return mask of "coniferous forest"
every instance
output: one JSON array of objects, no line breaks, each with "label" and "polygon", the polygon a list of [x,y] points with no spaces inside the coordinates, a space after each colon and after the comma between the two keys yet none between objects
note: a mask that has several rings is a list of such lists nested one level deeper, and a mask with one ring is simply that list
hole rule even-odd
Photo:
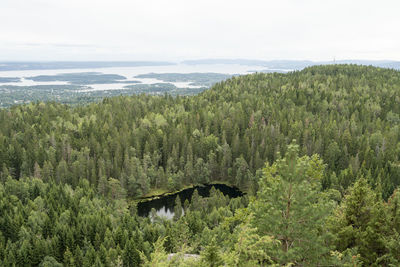
[{"label": "coniferous forest", "polygon": [[[17,105],[0,111],[0,266],[291,266],[400,266],[400,105],[400,71],[357,65],[315,66],[285,74],[275,73],[235,76],[195,96],[157,96],[141,95],[106,98],[101,102],[72,107],[54,102]],[[211,190],[210,197],[201,197],[195,192],[191,200],[178,208],[172,221],[155,215],[149,218],[137,216],[137,204],[140,198],[214,182],[237,186],[246,195],[231,199],[215,189]]]}]

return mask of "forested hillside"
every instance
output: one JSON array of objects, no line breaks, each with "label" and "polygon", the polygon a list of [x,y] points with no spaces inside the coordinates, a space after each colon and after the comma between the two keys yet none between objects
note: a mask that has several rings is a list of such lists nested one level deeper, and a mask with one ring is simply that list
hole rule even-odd
[{"label": "forested hillside", "polygon": [[[178,266],[265,266],[274,264],[317,265],[400,265],[400,195],[396,189],[400,183],[400,71],[353,65],[313,66],[286,74],[257,74],[235,77],[220,83],[198,95],[189,97],[155,96],[142,95],[107,98],[101,102],[75,107],[54,103],[34,103],[0,110],[0,266],[57,266],[61,264],[68,266]],[[141,218],[136,215],[134,200],[157,192],[176,191],[186,186],[220,181],[235,186],[248,193],[245,197],[230,200],[215,190],[209,198],[193,197],[191,203],[184,207],[185,214],[170,221],[159,218]],[[194,253],[202,255],[197,259],[166,259],[169,252]]]}]

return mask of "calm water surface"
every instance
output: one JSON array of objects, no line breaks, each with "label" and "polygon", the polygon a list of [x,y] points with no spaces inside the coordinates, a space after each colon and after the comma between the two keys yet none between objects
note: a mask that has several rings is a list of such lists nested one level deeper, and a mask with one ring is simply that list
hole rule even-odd
[{"label": "calm water surface", "polygon": [[[22,78],[43,75],[54,75],[66,73],[99,72],[105,74],[116,74],[125,76],[127,81],[139,81],[143,84],[151,84],[164,82],[163,80],[143,78],[135,78],[133,77],[141,74],[156,73],[210,73],[208,72],[227,74],[248,74],[255,70],[262,70],[266,68],[262,66],[251,66],[235,64],[200,64],[196,65],[182,64],[175,64],[177,65],[155,66],[121,67],[97,68],[75,69],[32,70],[10,71],[0,71],[0,77],[18,77]],[[124,89],[123,87],[131,84],[127,83],[119,83],[117,84],[91,84],[88,89],[83,89],[86,91],[92,91],[113,90]],[[1,83],[0,85],[9,85],[24,86],[56,84],[68,84],[65,82],[37,82],[27,79],[22,79],[22,82],[12,83]],[[188,86],[189,83],[175,82],[170,82],[179,88],[195,88],[198,86]]]},{"label": "calm water surface", "polygon": [[200,196],[205,197],[209,197],[211,188],[213,187],[221,192],[225,195],[227,195],[231,198],[239,197],[244,195],[238,188],[225,185],[226,184],[209,184],[211,185],[198,186],[191,188],[183,190],[175,194],[171,195],[164,196],[160,198],[147,201],[140,202],[137,207],[139,216],[145,217],[149,216],[151,210],[153,207],[156,211],[156,214],[161,217],[165,217],[169,219],[172,219],[174,215],[174,209],[176,197],[179,195],[182,205],[182,207],[186,199],[190,202],[195,189],[197,189]]}]

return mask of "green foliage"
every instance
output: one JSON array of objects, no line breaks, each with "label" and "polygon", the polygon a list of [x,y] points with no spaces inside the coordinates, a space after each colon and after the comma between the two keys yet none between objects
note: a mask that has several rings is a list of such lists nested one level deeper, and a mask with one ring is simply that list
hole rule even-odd
[{"label": "green foliage", "polygon": [[63,265],[61,263],[57,262],[57,260],[50,256],[46,256],[39,266],[40,267],[62,267]]},{"label": "green foliage", "polygon": [[[93,194],[93,189],[83,182],[73,190],[69,185],[57,185],[53,183],[44,183],[38,178],[27,178],[17,181],[9,178],[5,184],[0,186],[0,208],[2,216],[0,218],[0,247],[4,248],[0,254],[0,261],[10,265],[14,263],[18,266],[71,266],[91,266],[109,263],[118,261],[118,256],[123,257],[125,266],[138,266],[139,259],[138,249],[147,252],[143,244],[147,242],[143,237],[144,233],[135,231],[140,227],[136,217],[130,215],[126,205],[121,205],[121,200],[108,201]],[[142,227],[147,222],[142,222]],[[156,237],[159,232],[155,231]]]},{"label": "green foliage", "polygon": [[131,239],[127,241],[125,245],[123,257],[123,265],[127,267],[130,267],[139,266],[141,261],[139,252],[137,248],[134,240]]},{"label": "green foliage", "polygon": [[169,255],[165,252],[164,245],[165,239],[158,239],[154,245],[154,252],[150,256],[149,260],[142,252],[141,257],[143,262],[142,266],[147,267],[189,267],[203,266],[200,261],[196,258],[185,257],[184,251],[174,254],[169,254]]},{"label": "green foliage", "polygon": [[183,211],[182,213],[182,205],[179,195],[178,195],[175,200],[174,213],[174,220],[178,220],[182,215]]},{"label": "green foliage", "polygon": [[[0,152],[1,178],[10,175],[15,178],[33,176],[77,186],[81,178],[87,178],[96,188],[102,178],[100,190],[105,188],[103,175],[108,181],[111,177],[119,181],[129,197],[138,197],[155,188],[176,189],[187,185],[221,180],[251,191],[257,188],[255,176],[266,160],[271,164],[278,158],[278,152],[284,154],[291,139],[298,140],[300,155],[320,154],[327,166],[327,176],[322,183],[324,188],[335,187],[342,192],[360,176],[370,173],[372,185],[380,175],[383,196],[386,200],[400,183],[400,170],[398,162],[398,126],[396,119],[400,113],[398,102],[399,98],[400,76],[397,71],[350,65],[311,67],[299,72],[284,74],[258,74],[236,77],[218,84],[201,94],[193,97],[149,96],[118,97],[106,99],[99,103],[74,108],[54,103],[35,103],[23,105],[0,111]],[[334,174],[338,177],[334,182],[330,177]]]},{"label": "green foliage", "polygon": [[[400,192],[396,189],[400,184],[399,144],[400,76],[398,71],[350,65],[312,67],[287,74],[257,74],[235,77],[193,97],[150,96],[146,95],[108,98],[85,106],[72,107],[55,103],[33,103],[0,110],[0,265],[9,266],[63,265],[68,266],[198,266],[267,266],[275,264],[357,266],[398,266],[400,261]],[[185,202],[182,215],[182,203],[177,199],[175,218],[172,222],[161,218],[140,218],[135,213],[135,199],[155,190],[165,191],[213,181],[219,181],[238,186],[250,196],[230,200],[214,189],[207,199],[194,192],[191,203]],[[295,138],[298,144],[290,143]]]},{"label": "green foliage", "polygon": [[[101,177],[118,179],[129,197],[137,197],[155,188],[175,189],[192,184],[221,180],[251,191],[257,188],[256,172],[263,167],[265,160],[272,164],[278,157],[278,152],[284,154],[291,139],[298,140],[300,155],[320,154],[327,166],[327,175],[322,182],[324,188],[334,187],[342,192],[359,177],[370,173],[371,183],[375,183],[375,178],[380,176],[383,196],[386,200],[400,183],[400,170],[398,162],[398,124],[396,120],[400,113],[398,102],[400,98],[400,76],[397,71],[350,65],[313,67],[287,74],[258,74],[236,77],[216,85],[203,93],[193,97],[147,96],[117,97],[106,99],[99,103],[74,108],[54,103],[33,103],[0,110],[0,152],[1,178],[10,175],[14,178],[34,176],[46,181],[54,180],[76,186],[81,178],[87,178],[97,188]],[[103,179],[100,189],[105,188]],[[332,181],[333,173],[337,179]]]},{"label": "green foliage", "polygon": [[326,256],[329,251],[328,241],[330,237],[324,228],[325,221],[334,206],[322,196],[320,190],[324,167],[322,161],[315,155],[311,157],[306,156],[298,158],[298,145],[290,144],[284,158],[278,160],[272,165],[267,164],[264,170],[264,175],[260,183],[260,189],[255,200],[249,206],[254,215],[252,222],[262,237],[266,235],[280,241],[280,249],[272,249],[269,254],[274,262],[281,264],[289,264],[302,265],[306,264],[317,265],[324,264]]},{"label": "green foliage", "polygon": [[279,249],[279,241],[267,235],[259,236],[257,229],[251,226],[252,215],[246,214],[246,211],[242,210],[238,210],[234,216],[242,222],[236,227],[236,228],[233,234],[237,236],[234,240],[234,244],[231,251],[224,254],[224,260],[227,266],[234,266],[241,267],[263,265],[273,266],[273,262],[270,256],[270,251]]},{"label": "green foliage", "polygon": [[190,82],[190,85],[203,86],[208,87],[216,83],[229,78],[233,75],[226,74],[214,73],[149,73],[147,74],[143,74],[135,76],[135,78],[152,78],[162,80],[166,82]]},{"label": "green foliage", "polygon": [[336,234],[336,250],[344,252],[348,252],[348,250],[354,250],[360,255],[360,259],[366,266],[377,265],[397,265],[399,262],[398,250],[399,252],[398,240],[399,236],[394,224],[398,220],[398,216],[394,210],[396,205],[397,191],[393,195],[388,205],[384,203],[378,194],[371,189],[365,178],[360,178],[349,190],[343,201],[330,219],[329,226],[332,232]]},{"label": "green foliage", "polygon": [[201,255],[201,259],[203,263],[204,266],[208,266],[213,267],[223,266],[223,261],[220,254],[218,250],[219,250],[218,246],[217,246],[214,238],[211,243],[207,246],[205,248]]}]

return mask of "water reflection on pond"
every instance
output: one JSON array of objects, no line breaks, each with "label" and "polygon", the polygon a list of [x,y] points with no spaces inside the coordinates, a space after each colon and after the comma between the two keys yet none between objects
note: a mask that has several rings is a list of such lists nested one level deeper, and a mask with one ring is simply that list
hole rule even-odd
[{"label": "water reflection on pond", "polygon": [[139,216],[145,217],[149,216],[152,208],[156,209],[156,215],[161,217],[165,217],[169,219],[172,219],[174,215],[174,209],[176,197],[179,196],[183,207],[185,200],[190,201],[195,189],[197,190],[199,195],[203,197],[209,197],[211,188],[213,187],[231,198],[243,196],[243,194],[238,188],[229,186],[224,184],[208,184],[210,185],[198,186],[183,190],[175,194],[165,196],[161,196],[160,198],[147,201],[143,201],[139,203],[137,207]]}]

